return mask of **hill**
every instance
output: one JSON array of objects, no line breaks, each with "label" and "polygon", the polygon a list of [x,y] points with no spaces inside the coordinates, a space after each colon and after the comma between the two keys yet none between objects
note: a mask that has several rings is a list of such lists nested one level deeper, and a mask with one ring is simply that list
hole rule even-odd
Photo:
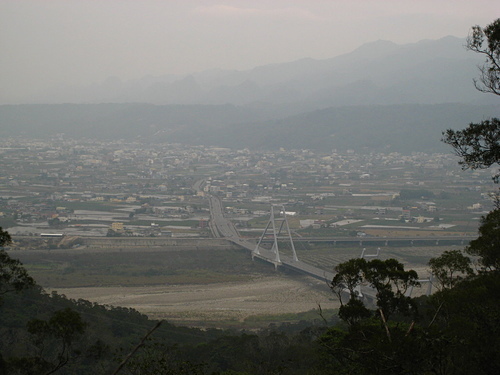
[{"label": "hill", "polygon": [[73,138],[123,139],[150,142],[180,143],[220,147],[272,149],[283,147],[289,149],[309,149],[328,152],[333,149],[394,152],[449,152],[448,147],[440,142],[442,131],[448,128],[460,128],[477,119],[492,117],[499,113],[499,107],[492,105],[487,106],[456,104],[425,105],[421,104],[356,106],[334,107],[302,113],[299,108],[283,106],[256,108],[228,105],[179,105],[123,104],[0,105],[0,134],[3,138],[12,137],[52,138],[58,134]]}]

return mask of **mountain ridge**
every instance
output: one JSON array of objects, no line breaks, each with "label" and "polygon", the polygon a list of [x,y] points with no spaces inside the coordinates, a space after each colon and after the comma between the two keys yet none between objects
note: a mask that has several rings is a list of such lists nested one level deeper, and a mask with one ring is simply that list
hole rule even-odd
[{"label": "mountain ridge", "polygon": [[[167,104],[212,105],[228,104],[247,106],[256,103],[268,103],[273,104],[306,102],[311,110],[319,108],[313,101],[318,100],[322,107],[352,105],[421,103],[434,104],[446,102],[487,103],[486,99],[476,92],[470,82],[477,73],[476,66],[481,61],[480,57],[463,49],[464,39],[449,36],[436,40],[424,40],[409,44],[398,44],[388,41],[380,40],[365,44],[346,54],[323,60],[304,58],[288,62],[258,66],[248,70],[211,70],[179,76],[147,76],[140,80],[124,81],[114,78],[109,78],[99,84],[47,93],[32,101],[38,103],[58,103],[143,102],[163,105]],[[342,98],[342,88],[361,81],[373,83],[364,99],[350,102]],[[412,93],[412,81],[432,82],[427,88],[421,86],[417,96]],[[383,92],[391,87],[399,94],[389,96]],[[436,89],[449,86],[454,88],[445,92]],[[376,103],[372,98],[381,98]]]},{"label": "mountain ridge", "polygon": [[110,140],[122,139],[150,143],[160,142],[223,147],[272,150],[282,147],[289,149],[310,149],[322,152],[329,152],[333,149],[343,150],[352,149],[370,152],[399,152],[407,154],[414,152],[449,152],[448,147],[441,142],[442,132],[449,128],[462,128],[470,122],[499,115],[500,105],[477,105],[457,103],[437,104],[411,104],[331,107],[307,112],[293,106],[246,107],[230,105],[158,105],[143,103],[100,104],[0,105],[0,137],[7,138],[27,137],[34,138],[52,138],[64,132],[65,137]]}]

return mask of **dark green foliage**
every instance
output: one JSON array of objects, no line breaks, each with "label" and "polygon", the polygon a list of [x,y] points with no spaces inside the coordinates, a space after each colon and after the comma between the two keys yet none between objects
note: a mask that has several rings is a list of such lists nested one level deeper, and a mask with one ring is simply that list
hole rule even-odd
[{"label": "dark green foliage", "polygon": [[332,292],[336,294],[341,304],[343,304],[342,293],[348,292],[350,299],[356,298],[359,294],[356,288],[363,280],[363,272],[367,263],[365,259],[355,258],[339,264],[335,268],[336,273],[330,285]]},{"label": "dark green foliage", "polygon": [[452,250],[450,251],[446,251],[440,256],[436,258],[432,258],[429,262],[432,274],[438,281],[442,288],[452,288],[465,277],[472,275],[473,271],[471,267],[471,261],[469,257],[464,256],[462,252],[457,250]]},{"label": "dark green foliage", "polygon": [[[388,319],[392,314],[397,313],[405,316],[416,315],[416,308],[411,298],[404,296],[408,289],[419,285],[417,273],[413,270],[405,271],[403,264],[394,259],[388,259],[384,261],[376,259],[369,262],[359,257],[340,264],[335,267],[336,274],[330,284],[331,291],[338,297],[341,304],[339,311],[339,317],[350,325],[354,324],[371,315],[365,305],[358,300],[361,293],[360,285],[366,284],[373,288],[376,299],[376,304],[380,311],[383,319]],[[349,301],[345,306],[342,300],[342,294],[349,294]]]},{"label": "dark green foliage", "polygon": [[[427,375],[496,374],[500,372],[500,359],[497,352],[500,345],[500,275],[491,267],[478,274],[472,274],[466,257],[459,252],[449,251],[430,262],[437,268],[443,270],[448,287],[430,297],[415,299],[405,296],[406,290],[418,284],[415,271],[406,271],[401,263],[393,259],[368,261],[358,258],[338,265],[331,287],[338,296],[347,295],[348,301],[343,301],[338,315],[346,324],[338,324],[332,327],[308,327],[300,331],[278,327],[252,334],[175,327],[165,322],[130,359],[120,374],[189,374],[193,375],[306,374],[314,375],[331,374],[404,374]],[[154,323],[133,309],[104,306],[82,300],[74,301],[55,293],[47,296],[39,286],[4,295],[5,302],[0,308],[0,370],[12,374],[48,374],[55,370],[57,374],[111,373],[132,349],[138,345]],[[376,297],[376,310],[369,310],[359,298],[359,283],[371,286]],[[460,282],[455,281],[456,272],[460,272]],[[499,232],[494,226],[490,231]]]},{"label": "dark green foliage", "polygon": [[64,226],[60,219],[56,217],[47,220],[48,224],[51,228],[60,228]]},{"label": "dark green foliage", "polygon": [[500,370],[500,358],[497,353],[500,343],[500,312],[498,308],[500,304],[500,275],[496,272],[488,272],[467,278],[452,288],[444,290],[435,294],[430,298],[429,313],[425,318],[429,325],[432,320],[432,327],[428,331],[428,340],[436,349],[433,355],[442,357],[441,364],[446,365],[447,371],[441,373],[452,374],[498,374]]},{"label": "dark green foliage", "polygon": [[483,168],[487,168],[500,162],[500,120],[496,118],[482,121],[478,124],[470,123],[466,129],[460,130],[455,130],[449,129],[443,133],[443,141],[453,147],[456,154],[462,159],[459,163],[465,168],[470,168],[474,169]]},{"label": "dark green foliage", "polygon": [[360,300],[355,298],[351,298],[346,304],[342,304],[339,309],[338,315],[340,319],[341,319],[349,325],[354,325],[364,319],[368,318],[373,314],[370,310],[366,308],[365,304]]},{"label": "dark green foliage", "polygon": [[[429,263],[444,289],[431,297],[427,317],[429,321],[428,340],[433,350],[433,357],[437,360],[435,373],[444,374],[500,374],[500,357],[497,352],[500,345],[500,315],[498,307],[500,303],[500,275],[498,271],[500,264],[500,211],[498,199],[496,203],[497,208],[481,219],[478,238],[470,242],[464,252],[477,257],[482,268],[477,275],[472,272],[469,259],[459,252],[446,252],[440,257],[432,259]],[[487,168],[500,162],[500,121],[497,117],[476,124],[472,123],[464,130],[456,131],[449,129],[444,134],[443,141],[453,147],[456,153],[461,159],[460,164],[465,168]],[[500,95],[500,18],[484,28],[473,26],[465,47],[486,57],[485,64],[479,67],[480,76],[473,82],[479,91]],[[494,182],[498,183],[500,174],[493,176]]]},{"label": "dark green foliage", "polygon": [[[387,263],[380,261],[365,262],[353,259],[337,269],[353,276],[350,280],[356,279],[355,265],[362,267],[362,280],[370,282],[378,292],[377,297],[378,312],[369,311],[355,295],[339,311],[340,317],[349,324],[345,329],[340,326],[331,327],[320,339],[320,362],[325,374],[454,374],[497,374],[500,370],[498,351],[500,343],[500,313],[498,309],[500,302],[500,275],[497,271],[483,272],[477,275],[472,272],[469,259],[460,252],[450,251],[429,262],[443,271],[443,280],[448,286],[431,297],[410,298],[398,293],[416,281],[413,273],[406,273],[398,263],[392,260]],[[363,316],[360,312],[372,312]],[[387,294],[390,289],[396,294]],[[455,277],[458,271],[460,279]]]},{"label": "dark green foliage", "polygon": [[[49,320],[33,319],[27,323],[27,330],[32,336],[32,341],[36,349],[32,350],[32,355],[27,357],[13,359],[8,366],[10,372],[18,372],[30,374],[52,374],[68,364],[72,360],[81,354],[77,340],[85,331],[87,325],[78,313],[69,308],[67,308],[53,313]],[[28,363],[30,369],[26,368]]]},{"label": "dark green foliage", "polygon": [[[127,352],[136,345],[152,325],[149,319],[135,310],[127,308],[105,306],[83,300],[72,300],[56,293],[47,296],[40,288],[34,288],[5,295],[5,302],[0,308],[0,352],[11,369],[18,368],[27,362],[40,364],[44,369],[50,367],[58,357],[58,348],[71,346],[72,350],[68,358],[68,363],[56,373],[73,374],[90,373],[95,369],[106,369],[105,374],[117,367],[114,354],[120,348]],[[186,346],[204,343],[222,335],[222,331],[215,330],[203,331],[193,328],[177,327],[165,322],[155,333],[155,337],[165,345],[177,344]],[[43,374],[45,370],[41,370],[35,374]]]},{"label": "dark green foliage", "polygon": [[7,231],[3,231],[0,226],[0,303],[1,301],[1,295],[11,292],[18,291],[31,287],[35,284],[34,280],[30,277],[20,261],[17,260],[10,257],[2,247],[11,243],[11,237]]},{"label": "dark green foliage", "polygon": [[[450,272],[449,277],[454,279],[455,269],[460,269],[462,279],[431,297],[412,299],[405,296],[405,290],[417,283],[415,271],[406,271],[402,264],[393,259],[368,261],[357,258],[339,265],[332,286],[347,294],[348,301],[343,303],[338,315],[349,324],[330,327],[309,327],[301,330],[273,328],[263,332],[250,334],[175,327],[165,322],[154,334],[152,339],[134,355],[120,374],[190,374],[195,375],[236,374],[419,374],[497,374],[500,368],[497,350],[500,344],[500,316],[498,310],[500,303],[500,278],[495,271],[471,275],[459,260],[463,259],[454,252],[447,252],[434,263]],[[132,309],[108,307],[82,300],[75,301],[54,293],[48,296],[38,286],[5,295],[5,302],[0,308],[0,368],[12,374],[45,374],[57,368],[56,374],[111,373],[151,327],[152,323],[143,315]],[[377,310],[369,310],[358,297],[357,283],[369,284],[376,294]]]},{"label": "dark green foliage", "polygon": [[[325,366],[330,374],[384,374],[421,373],[415,366],[416,362],[410,353],[413,349],[422,353],[422,343],[413,328],[417,317],[417,305],[413,299],[404,295],[409,288],[418,285],[416,271],[405,271],[401,263],[393,259],[368,261],[358,258],[340,264],[334,269],[337,273],[332,280],[331,288],[341,301],[339,316],[349,326],[346,330],[335,327],[329,330],[320,340]],[[369,293],[366,288],[368,284],[376,295],[376,304],[379,311],[371,311],[361,299],[362,293]],[[342,302],[342,293],[349,294],[349,299],[347,303]],[[411,322],[407,321],[407,317],[411,318]],[[365,285],[364,289],[359,286]]]},{"label": "dark green foliage", "polygon": [[[137,374],[191,374],[195,375],[238,374],[289,374],[322,373],[321,369],[316,370],[318,349],[316,341],[319,336],[325,329],[310,327],[293,336],[289,334],[273,329],[254,334],[242,333],[223,333],[219,331],[219,337],[206,342],[201,342],[197,344],[181,344],[173,345],[162,342],[161,335],[155,333],[154,338],[146,342],[127,363],[124,373]],[[122,351],[120,358],[124,357],[126,353]]]},{"label": "dark green foliage", "polygon": [[0,227],[0,248],[6,245],[9,245],[12,241],[10,234],[6,231],[3,231],[2,227]]},{"label": "dark green foliage", "polygon": [[377,292],[377,305],[384,313],[386,319],[392,314],[398,312],[404,315],[410,315],[413,306],[410,298],[405,297],[407,290],[411,287],[419,285],[417,273],[413,270],[405,271],[403,264],[394,259],[388,259],[384,261],[376,259],[367,263],[365,274],[366,279]]},{"label": "dark green foliage", "polygon": [[470,242],[469,246],[466,247],[465,251],[471,255],[478,256],[480,265],[485,269],[494,270],[500,270],[500,209],[495,209],[485,216],[481,218],[481,224],[479,228],[479,237],[476,239]]},{"label": "dark green foliage", "polygon": [[174,345],[167,345],[156,342],[150,342],[142,346],[140,352],[130,358],[126,364],[126,371],[122,371],[133,374],[149,375],[162,374],[168,375],[181,374],[205,375],[205,364],[195,364],[183,359],[183,353]]},{"label": "dark green foliage", "polygon": [[[5,302],[0,308],[0,369],[13,374],[47,374],[51,373],[64,374],[111,373],[151,327],[151,321],[145,316],[132,309],[104,306],[84,300],[71,300],[57,293],[47,294],[38,286],[5,295]],[[257,374],[303,374],[316,365],[316,354],[314,342],[321,332],[312,327],[290,334],[273,330],[257,335],[229,333],[213,329],[205,331],[184,327],[176,327],[165,322],[154,333],[154,344],[149,343],[132,357],[124,374]],[[292,332],[299,331],[286,326],[286,330]]]},{"label": "dark green foliage", "polygon": [[390,338],[386,333],[386,329],[375,319],[367,319],[353,329],[346,331],[336,328],[332,328],[320,340],[325,365],[331,369],[324,374],[425,374],[432,373],[425,367],[426,356],[430,354],[426,347],[421,332],[414,330],[409,333],[410,326],[406,324],[390,324]]}]

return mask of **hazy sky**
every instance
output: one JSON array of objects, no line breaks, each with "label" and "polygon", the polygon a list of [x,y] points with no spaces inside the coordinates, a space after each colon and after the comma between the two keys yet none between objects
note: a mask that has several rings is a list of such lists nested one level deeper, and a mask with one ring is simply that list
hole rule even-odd
[{"label": "hazy sky", "polygon": [[181,74],[216,68],[244,70],[263,64],[291,61],[305,57],[324,59],[351,51],[364,43],[381,39],[402,43],[414,42],[424,39],[436,39],[449,35],[464,37],[473,24],[484,26],[500,16],[500,4],[498,0],[270,0],[66,0],[0,0],[0,97],[21,97],[56,86],[78,84],[86,85],[114,76],[124,80],[137,79],[147,75]]}]

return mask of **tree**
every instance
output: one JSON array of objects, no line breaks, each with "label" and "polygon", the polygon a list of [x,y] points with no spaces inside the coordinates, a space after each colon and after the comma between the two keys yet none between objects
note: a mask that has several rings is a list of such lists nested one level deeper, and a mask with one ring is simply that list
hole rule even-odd
[{"label": "tree", "polygon": [[469,243],[465,250],[470,255],[478,256],[480,265],[482,266],[484,270],[500,270],[500,209],[495,209],[485,216],[481,218],[481,224],[479,228],[479,237]]},{"label": "tree", "polygon": [[391,314],[398,313],[403,316],[411,316],[415,318],[417,313],[416,306],[411,298],[405,295],[409,288],[420,285],[418,281],[418,274],[413,270],[406,271],[403,264],[395,259],[388,259],[384,261],[375,259],[367,263],[367,267],[365,271],[365,278],[377,292],[377,305],[381,314],[383,314],[382,319],[388,319]]},{"label": "tree", "polygon": [[464,256],[462,252],[458,250],[453,250],[449,251],[445,251],[441,256],[435,258],[431,258],[428,263],[431,269],[433,275],[438,281],[442,288],[452,288],[465,277],[472,275],[473,271],[471,267],[471,261],[469,257]]},{"label": "tree", "polygon": [[12,243],[12,240],[10,234],[6,231],[3,230],[1,226],[0,229],[0,248],[4,247],[2,246],[8,245]]},{"label": "tree", "polygon": [[80,314],[70,308],[66,308],[55,312],[47,321],[38,319],[34,319],[28,322],[27,326],[27,330],[32,336],[33,342],[37,349],[31,357],[15,358],[8,360],[8,368],[12,373],[35,374],[43,374],[47,375],[55,373],[70,362],[70,360],[80,355],[80,351],[75,349],[75,344],[78,344],[78,339],[85,331],[87,325],[81,318]]},{"label": "tree", "polygon": [[[326,373],[359,374],[417,374],[432,373],[427,370],[428,364],[424,364],[430,350],[426,346],[426,340],[422,335],[422,328],[416,324],[417,314],[417,306],[413,299],[405,295],[408,289],[419,284],[417,274],[414,270],[406,271],[401,263],[394,259],[378,260],[352,259],[339,265],[334,269],[337,272],[330,285],[335,294],[341,298],[343,293],[349,295],[349,302],[341,302],[339,317],[348,324],[347,330],[335,326],[321,337],[319,342],[325,351],[325,367],[330,367]],[[377,310],[369,310],[361,298],[363,294],[375,294]]]},{"label": "tree", "polygon": [[[369,284],[376,293],[376,304],[379,309],[380,319],[385,322],[392,314],[397,313],[403,316],[416,316],[416,307],[410,297],[404,296],[410,287],[419,286],[417,273],[413,270],[406,271],[401,263],[394,259],[388,259],[384,261],[377,259],[368,262],[364,259],[358,258],[340,264],[335,267],[336,274],[330,284],[330,288],[339,299],[341,306],[339,310],[339,317],[346,322],[351,325],[371,316],[370,312],[359,299],[362,295],[360,285]],[[342,301],[343,294],[349,294],[349,299],[346,304]]]},{"label": "tree", "polygon": [[[449,129],[445,131],[443,141],[453,147],[456,154],[462,159],[459,163],[465,169],[478,169],[487,168],[500,162],[500,120],[496,118],[489,120],[484,120],[477,124],[471,122],[466,129],[460,130]],[[498,183],[498,175],[494,180]]]},{"label": "tree", "polygon": [[477,25],[473,27],[466,41],[466,47],[467,49],[486,56],[486,60],[484,64],[479,67],[480,75],[479,79],[474,80],[475,87],[480,91],[500,95],[500,19],[497,19],[483,29]]},{"label": "tree", "polygon": [[[363,302],[359,300],[360,294],[359,286],[364,280],[364,271],[367,266],[367,260],[360,258],[355,258],[339,264],[335,268],[336,273],[330,284],[330,288],[337,297],[341,305],[338,312],[339,317],[349,325],[353,325],[363,319],[370,317],[371,313],[366,307]],[[344,304],[343,297],[348,294],[348,301]]]},{"label": "tree", "polygon": [[498,348],[500,344],[500,312],[498,308],[500,304],[500,275],[496,272],[482,272],[471,277],[466,277],[451,288],[446,288],[433,294],[428,300],[433,308],[429,309],[429,314],[422,322],[428,328],[424,340],[432,349],[430,359],[442,357],[440,365],[441,372],[432,372],[436,374],[500,374],[500,356],[498,356]]},{"label": "tree", "polygon": [[[478,124],[472,123],[466,129],[457,131],[450,129],[446,130],[443,134],[443,141],[453,147],[457,155],[461,157],[460,163],[464,169],[469,168],[473,169],[486,168],[499,163],[500,159],[500,121],[497,117],[491,119],[482,121]],[[470,50],[486,56],[486,60],[484,64],[479,67],[480,75],[479,79],[474,80],[475,87],[481,92],[492,93],[496,95],[500,95],[500,20],[499,18],[483,29],[479,26],[474,26],[466,42],[466,48]],[[497,183],[500,176],[495,176],[494,179]]]},{"label": "tree", "polygon": [[57,217],[46,220],[47,221],[49,226],[55,228],[59,228],[63,225],[62,224],[61,220]]},{"label": "tree", "polygon": [[[451,369],[450,373],[472,373],[491,374],[500,372],[500,362],[496,353],[499,343],[498,322],[500,318],[497,310],[500,282],[499,271],[500,261],[500,200],[497,194],[495,204],[497,208],[481,219],[478,238],[470,242],[465,250],[466,254],[477,256],[484,271],[498,271],[496,272],[481,272],[471,278],[470,260],[461,253],[447,252],[429,263],[444,288],[433,297],[439,305],[430,324],[434,322],[444,334],[436,336],[435,343],[447,341],[447,362]],[[465,129],[457,131],[449,129],[443,133],[443,141],[452,146],[455,152],[461,159],[462,168],[480,169],[500,164],[500,119],[494,118],[476,124],[472,123]],[[474,85],[479,91],[500,96],[500,18],[483,28],[474,25],[467,40],[466,48],[487,57],[484,64],[479,67],[480,77],[474,80]],[[500,172],[493,176],[494,183],[500,182]]]},{"label": "tree", "polygon": [[359,293],[356,289],[359,284],[363,281],[363,271],[366,266],[366,260],[361,258],[355,258],[339,264],[335,268],[336,273],[330,285],[331,290],[338,298],[342,306],[343,304],[342,294],[348,293],[350,299],[357,298]]},{"label": "tree", "polygon": [[[460,163],[464,169],[469,168],[474,169],[487,168],[495,164],[500,164],[500,119],[494,117],[490,120],[485,120],[478,124],[471,123],[467,129],[457,131],[450,129],[443,133],[443,141],[453,147],[457,155],[461,157]],[[484,28],[475,25],[467,39],[466,48],[473,51],[486,56],[486,61],[480,68],[480,78],[474,81],[476,88],[482,92],[492,93],[500,96],[500,19],[497,19]],[[471,242],[466,249],[467,254],[479,256],[483,269],[499,269],[500,263],[500,196],[497,194],[495,204],[497,208],[481,219],[480,234],[479,238]],[[500,171],[492,178],[496,184],[500,181]]]},{"label": "tree", "polygon": [[17,291],[33,286],[35,284],[34,280],[30,277],[20,261],[15,259],[12,259],[2,247],[8,245],[12,242],[10,234],[6,231],[3,231],[0,226],[0,296],[6,293]]}]

